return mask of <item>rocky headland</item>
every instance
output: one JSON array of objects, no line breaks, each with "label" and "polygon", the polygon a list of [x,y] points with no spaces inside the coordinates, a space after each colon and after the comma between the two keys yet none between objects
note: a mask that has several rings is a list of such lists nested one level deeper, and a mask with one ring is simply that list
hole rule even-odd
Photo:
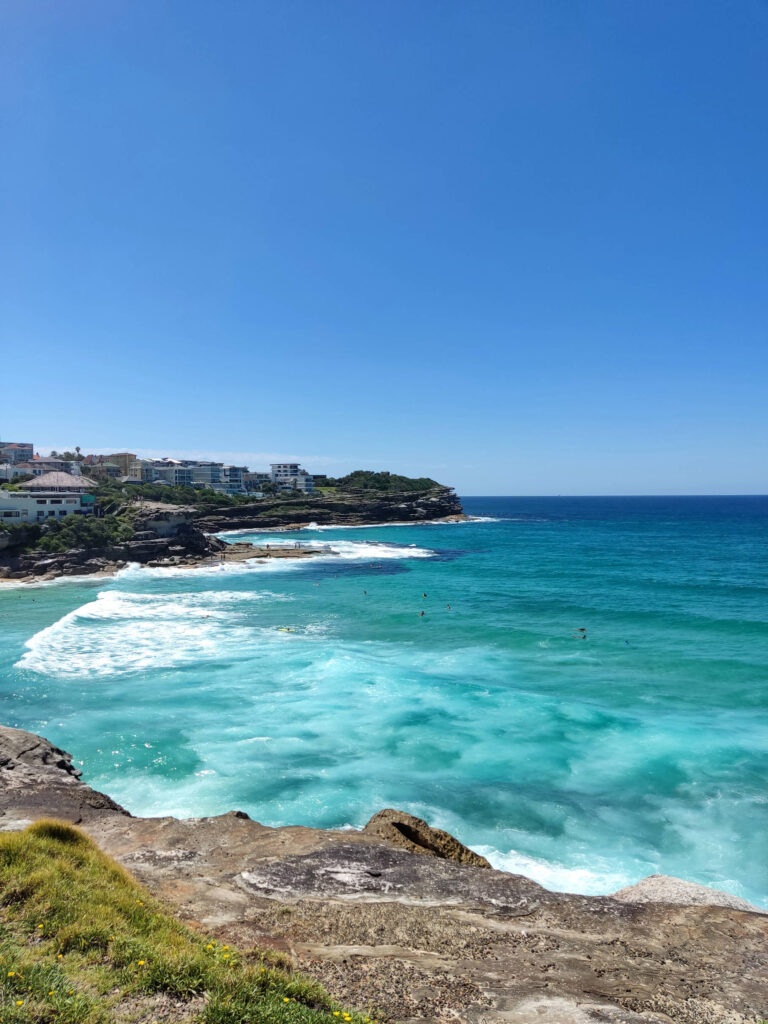
[{"label": "rocky headland", "polygon": [[36,549],[18,551],[0,546],[0,580],[27,582],[47,581],[63,576],[108,575],[129,564],[171,567],[192,567],[222,561],[310,556],[329,553],[326,549],[304,545],[288,550],[272,547],[258,547],[245,543],[226,543],[211,534],[228,530],[283,530],[304,528],[312,523],[320,525],[361,525],[394,522],[421,522],[466,519],[460,502],[451,488],[437,487],[427,492],[382,494],[348,494],[283,496],[221,507],[213,511],[204,507],[182,506],[156,501],[143,501],[127,506],[123,513],[131,520],[133,535],[130,540],[95,548],[74,548],[59,552],[47,552]]},{"label": "rocky headland", "polygon": [[261,499],[250,504],[243,504],[222,508],[210,513],[200,513],[195,520],[195,525],[209,533],[232,529],[261,529],[299,527],[315,523],[319,525],[372,525],[395,522],[412,523],[466,518],[461,503],[451,487],[436,487],[428,491],[380,493],[376,492],[336,492]]},{"label": "rocky headland", "polygon": [[407,814],[389,809],[377,814],[361,832],[265,827],[241,812],[188,820],[137,817],[82,782],[70,755],[34,734],[0,726],[0,830],[20,829],[43,816],[76,823],[188,922],[241,947],[266,946],[289,958],[295,968],[322,981],[332,994],[349,1005],[379,1008],[379,1019],[388,1021],[536,1024],[753,1024],[768,1015],[768,914],[735,897],[665,876],[654,876],[608,897],[590,897],[550,892],[522,876],[497,871],[453,837]]}]

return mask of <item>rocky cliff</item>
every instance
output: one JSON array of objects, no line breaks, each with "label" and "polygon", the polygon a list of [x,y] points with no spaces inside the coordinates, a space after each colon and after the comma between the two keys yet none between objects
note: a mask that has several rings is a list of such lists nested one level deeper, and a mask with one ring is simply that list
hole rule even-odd
[{"label": "rocky cliff", "polygon": [[50,553],[34,550],[17,555],[7,552],[0,555],[0,578],[13,580],[50,579],[60,576],[80,576],[117,569],[129,563],[156,565],[179,565],[214,557],[227,546],[222,541],[208,536],[200,529],[185,521],[178,524],[171,535],[161,536],[149,529],[138,530],[133,540],[98,548],[75,548],[62,552]]},{"label": "rocky cliff", "polygon": [[440,487],[424,492],[408,492],[385,494],[374,492],[320,494],[261,499],[251,504],[244,504],[218,509],[212,513],[198,515],[194,521],[201,529],[211,532],[228,529],[269,528],[304,525],[314,522],[320,525],[360,525],[390,522],[423,522],[436,519],[464,516],[461,502],[451,488]]},{"label": "rocky cliff", "polygon": [[334,996],[363,1009],[376,1005],[380,1021],[498,1024],[752,1024],[768,1014],[768,915],[735,897],[657,875],[610,897],[587,897],[550,892],[524,877],[493,870],[452,837],[411,816],[391,810],[376,815],[362,832],[337,832],[298,827],[267,828],[237,810],[211,819],[137,818],[82,783],[67,754],[33,734],[0,727],[0,829],[17,829],[44,815],[75,822],[188,921],[242,947],[266,945],[290,958],[294,966],[322,981]]}]

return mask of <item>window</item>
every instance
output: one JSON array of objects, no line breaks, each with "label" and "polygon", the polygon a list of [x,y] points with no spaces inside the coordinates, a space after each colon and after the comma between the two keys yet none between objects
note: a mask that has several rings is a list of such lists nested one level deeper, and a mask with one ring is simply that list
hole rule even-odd
[{"label": "window", "polygon": [[36,499],[36,503],[39,505],[44,505],[47,503],[47,499]]},{"label": "window", "polygon": [[49,504],[62,504],[62,499],[51,499]]}]

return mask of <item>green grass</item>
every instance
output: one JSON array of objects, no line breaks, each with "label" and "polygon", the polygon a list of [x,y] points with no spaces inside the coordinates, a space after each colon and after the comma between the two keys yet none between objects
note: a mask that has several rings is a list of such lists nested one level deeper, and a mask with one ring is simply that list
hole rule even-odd
[{"label": "green grass", "polygon": [[169,914],[151,895],[79,830],[61,822],[39,821],[22,832],[0,834],[0,1020],[5,1024],[96,1024],[154,1020],[160,994],[187,1005],[188,1012],[172,1019],[220,1024],[337,1024],[342,1021],[367,1024],[372,1018],[343,1010],[315,983],[274,965],[279,956],[255,949],[244,953],[193,931]]}]

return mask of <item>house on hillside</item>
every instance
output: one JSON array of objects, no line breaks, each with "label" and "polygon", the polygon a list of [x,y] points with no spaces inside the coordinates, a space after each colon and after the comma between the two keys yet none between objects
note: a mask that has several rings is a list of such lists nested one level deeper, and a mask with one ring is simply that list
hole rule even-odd
[{"label": "house on hillside", "polygon": [[41,522],[49,518],[60,518],[71,514],[88,515],[94,512],[95,498],[89,491],[98,486],[86,477],[60,472],[50,472],[29,481],[19,491],[0,490],[0,520],[4,523],[22,523]]}]

